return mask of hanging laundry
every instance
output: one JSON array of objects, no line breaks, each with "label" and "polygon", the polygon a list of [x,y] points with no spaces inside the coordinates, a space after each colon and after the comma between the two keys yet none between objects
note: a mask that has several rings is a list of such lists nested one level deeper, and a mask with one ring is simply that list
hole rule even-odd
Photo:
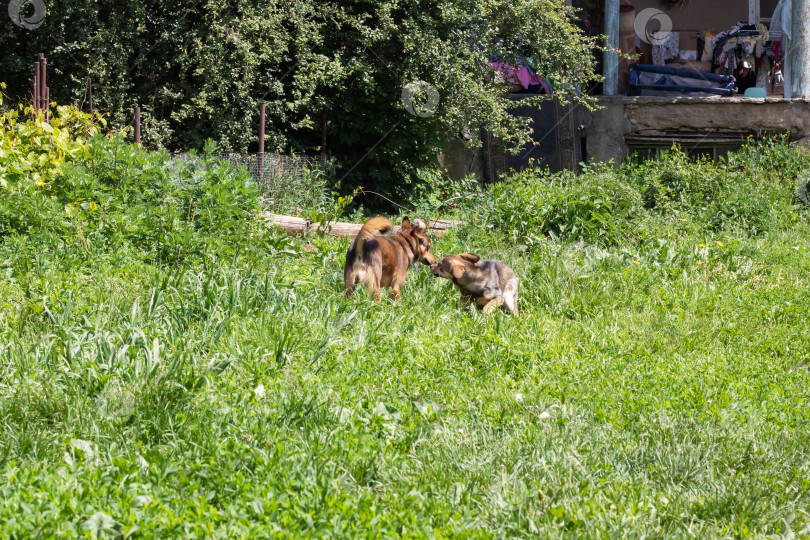
[{"label": "hanging laundry", "polygon": [[[750,86],[758,85],[757,78],[760,82],[770,80],[773,61],[763,62],[763,58],[767,56],[773,57],[774,46],[769,40],[772,33],[762,24],[755,25],[744,22],[739,22],[727,31],[716,35],[712,41],[714,46],[713,69],[716,73],[733,76],[737,81],[740,93]],[[758,76],[761,69],[769,70],[767,74],[763,77]]]},{"label": "hanging laundry", "polygon": [[526,60],[521,57],[517,57],[518,67],[499,59],[490,61],[490,65],[501,77],[514,85],[513,92],[521,89],[525,90],[538,86],[544,90],[546,94],[550,94],[550,89],[542,78],[534,71]]},{"label": "hanging laundry", "polygon": [[668,32],[664,33],[653,33],[653,45],[652,49],[653,65],[664,66],[668,59],[678,58],[680,47],[679,40],[680,36],[678,32]]}]

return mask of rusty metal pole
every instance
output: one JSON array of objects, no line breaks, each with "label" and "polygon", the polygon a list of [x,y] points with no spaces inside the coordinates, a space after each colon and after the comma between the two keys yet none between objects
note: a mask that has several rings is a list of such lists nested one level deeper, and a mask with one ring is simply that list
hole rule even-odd
[{"label": "rusty metal pole", "polygon": [[34,64],[33,90],[33,111],[35,116],[39,109],[39,88],[39,60],[37,59]]},{"label": "rusty metal pole", "polygon": [[94,113],[92,97],[92,79],[88,77],[87,82],[87,89],[89,101],[89,106],[91,116]]},{"label": "rusty metal pole", "polygon": [[134,110],[134,141],[137,145],[141,143],[141,111],[139,106],[136,106]]},{"label": "rusty metal pole", "polygon": [[327,152],[326,148],[327,144],[327,114],[324,109],[321,116],[321,139],[320,162],[321,166],[324,167],[326,166],[327,158]]},{"label": "rusty metal pole", "polygon": [[43,53],[38,53],[39,65],[39,110],[45,111],[47,105],[45,101],[47,70],[47,62]]},{"label": "rusty metal pole", "polygon": [[263,180],[264,176],[264,167],[265,135],[265,113],[266,103],[261,101],[259,108],[260,115],[259,126],[259,137],[258,160],[258,168],[259,178]]}]

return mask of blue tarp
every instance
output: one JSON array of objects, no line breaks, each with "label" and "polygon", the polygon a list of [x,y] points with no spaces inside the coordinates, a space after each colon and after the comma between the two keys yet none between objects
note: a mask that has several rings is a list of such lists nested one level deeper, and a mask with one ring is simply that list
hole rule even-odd
[{"label": "blue tarp", "polygon": [[735,80],[730,76],[644,64],[635,64],[630,67],[630,83],[629,94],[639,96],[653,96],[658,95],[675,96],[680,95],[687,96],[691,95],[704,96],[708,95],[731,96],[735,94]]}]

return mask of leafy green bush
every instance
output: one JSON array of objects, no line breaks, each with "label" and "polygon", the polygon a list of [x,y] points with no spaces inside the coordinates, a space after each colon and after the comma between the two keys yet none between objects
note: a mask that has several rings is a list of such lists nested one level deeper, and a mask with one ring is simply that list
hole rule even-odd
[{"label": "leafy green bush", "polygon": [[660,213],[687,211],[705,207],[724,186],[726,181],[726,170],[715,165],[709,158],[702,156],[692,160],[676,145],[671,149],[663,152],[654,160],[648,160],[642,163],[627,162],[622,169],[622,173],[639,189],[643,191],[644,206]]},{"label": "leafy green bush", "polygon": [[773,210],[768,194],[763,190],[752,189],[750,185],[741,174],[730,174],[725,186],[717,192],[708,206],[705,213],[705,218],[710,230],[738,230],[750,235],[758,235],[769,229],[772,222]]},{"label": "leafy green bush", "polygon": [[767,184],[772,184],[780,186],[793,185],[796,178],[810,167],[810,155],[798,151],[789,141],[789,133],[777,136],[762,138],[756,138],[750,137],[740,149],[728,156],[728,166],[733,169],[738,169],[744,172],[751,180],[760,185]]},{"label": "leafy green bush", "polygon": [[58,194],[64,203],[64,211],[70,221],[72,236],[87,247],[90,242],[111,243],[128,242],[162,262],[176,262],[190,256],[198,256],[207,250],[227,252],[241,235],[250,235],[255,214],[258,210],[258,192],[252,178],[244,168],[238,169],[227,162],[219,162],[192,152],[188,159],[172,159],[167,152],[150,152],[124,142],[119,135],[109,138],[97,136],[90,143],[87,161],[66,166]]},{"label": "leafy green bush", "polygon": [[681,222],[712,231],[736,231],[748,235],[761,235],[781,221],[797,219],[793,210],[793,187],[797,175],[810,169],[810,158],[791,146],[786,136],[747,142],[739,151],[716,163],[705,157],[691,158],[677,146],[645,161],[628,160],[617,170],[605,165],[586,166],[580,176],[569,173],[550,174],[543,171],[529,169],[512,174],[463,205],[466,210],[485,217],[486,223],[507,235],[531,244],[546,236],[563,240],[602,244],[617,244],[639,241]]},{"label": "leafy green bush", "polygon": [[792,188],[800,172],[810,167],[810,159],[791,146],[786,136],[749,140],[738,151],[730,153],[726,159],[716,163],[705,157],[691,159],[677,146],[660,154],[657,159],[640,163],[629,161],[622,166],[621,173],[643,193],[645,206],[656,213],[664,216],[687,215],[711,230],[736,230],[753,235],[761,234],[773,225],[778,213],[788,211],[793,197]]},{"label": "leafy green bush", "polygon": [[[52,197],[64,166],[86,157],[90,138],[97,134],[104,125],[102,118],[85,114],[73,107],[55,107],[49,122],[45,122],[42,113],[33,116],[30,109],[21,106],[15,109],[3,108],[3,97],[0,91],[0,237],[14,232],[26,234],[37,232],[57,232],[63,223],[59,201]],[[0,90],[6,87],[0,82]]]},{"label": "leafy green bush", "polygon": [[[42,112],[27,118],[34,113],[28,108],[21,105],[16,109],[8,109],[3,106],[3,96],[0,92],[0,189],[22,187],[24,183],[31,183],[40,188],[49,189],[51,183],[64,164],[84,157],[88,139],[98,132],[105,125],[102,118],[83,113],[74,107],[66,106],[56,107],[49,122],[45,122]],[[5,89],[5,84],[0,82],[0,89]]]},{"label": "leafy green bush", "polygon": [[202,156],[192,152],[187,160],[174,159],[166,152],[151,152],[124,141],[122,134],[101,135],[93,118],[69,107],[58,107],[50,123],[44,122],[41,116],[22,121],[20,114],[29,114],[26,110],[3,110],[1,118],[0,149],[0,239],[9,235],[42,235],[42,241],[51,244],[61,242],[85,252],[94,249],[112,249],[126,245],[133,247],[144,256],[161,263],[173,263],[211,251],[225,254],[233,252],[243,238],[267,233],[255,223],[258,208],[258,190],[248,172],[227,162],[218,162],[209,156],[216,149],[210,144]]},{"label": "leafy green bush", "polygon": [[30,234],[38,232],[51,233],[57,233],[62,225],[62,219],[53,219],[60,214],[61,206],[57,198],[45,195],[31,183],[24,183],[6,188],[0,187],[0,238],[11,233]]},{"label": "leafy green bush", "polygon": [[615,173],[602,169],[591,169],[578,176],[568,173],[553,175],[527,170],[507,178],[491,188],[491,215],[494,226],[508,233],[526,237],[539,236],[551,236],[564,240],[580,240],[588,242],[614,244],[635,236],[635,223],[641,214],[642,207],[640,193]]}]

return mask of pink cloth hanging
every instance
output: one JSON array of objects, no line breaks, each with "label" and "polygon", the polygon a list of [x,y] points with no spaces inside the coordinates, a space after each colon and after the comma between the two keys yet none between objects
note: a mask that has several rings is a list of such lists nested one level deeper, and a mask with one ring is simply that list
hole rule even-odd
[{"label": "pink cloth hanging", "polygon": [[534,85],[541,84],[545,89],[548,94],[548,87],[540,77],[536,73],[532,73],[524,65],[516,69],[513,65],[500,61],[490,62],[491,67],[498,72],[501,77],[511,83],[516,84],[520,84],[524,89],[528,89],[530,85]]}]

